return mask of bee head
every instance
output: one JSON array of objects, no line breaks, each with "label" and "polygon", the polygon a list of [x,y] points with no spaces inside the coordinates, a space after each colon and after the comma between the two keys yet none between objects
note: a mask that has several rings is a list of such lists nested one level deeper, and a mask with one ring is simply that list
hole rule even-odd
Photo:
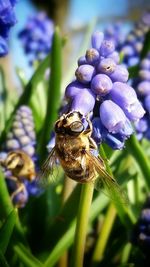
[{"label": "bee head", "polygon": [[78,135],[82,132],[84,131],[84,126],[81,120],[83,116],[82,115],[81,113],[76,111],[73,111],[67,114],[62,115],[58,121],[56,122],[55,127],[55,132],[58,134],[66,135],[64,134],[73,135]]},{"label": "bee head", "polygon": [[5,165],[7,169],[12,170],[18,167],[22,167],[23,163],[21,158],[20,155],[15,152],[10,152],[7,157],[5,161]]}]

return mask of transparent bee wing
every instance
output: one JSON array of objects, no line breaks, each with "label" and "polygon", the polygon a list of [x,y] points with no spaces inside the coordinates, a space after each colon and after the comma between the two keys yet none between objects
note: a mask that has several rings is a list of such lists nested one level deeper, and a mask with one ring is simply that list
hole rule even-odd
[{"label": "transparent bee wing", "polygon": [[100,157],[96,157],[89,152],[87,150],[87,153],[90,158],[91,164],[93,164],[97,173],[99,174],[99,177],[94,180],[94,185],[95,189],[104,191],[104,194],[106,191],[106,195],[108,195],[113,202],[127,205],[128,203],[128,199],[125,193],[121,188],[115,179],[110,175],[107,172],[104,168],[104,164],[102,162],[99,158]]},{"label": "transparent bee wing", "polygon": [[53,177],[54,169],[54,165],[55,167],[58,159],[55,152],[55,147],[54,147],[49,154],[46,160],[42,166],[40,171],[39,172],[37,176],[37,181],[43,188],[43,186],[47,186],[51,181],[54,181],[54,175]]}]

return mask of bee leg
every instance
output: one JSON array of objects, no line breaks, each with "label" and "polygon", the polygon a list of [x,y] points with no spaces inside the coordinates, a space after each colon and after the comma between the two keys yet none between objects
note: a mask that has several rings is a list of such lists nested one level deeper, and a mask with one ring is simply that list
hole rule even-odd
[{"label": "bee leg", "polygon": [[5,178],[15,182],[18,182],[18,178],[14,176],[9,176],[11,177],[7,177]]},{"label": "bee leg", "polygon": [[11,199],[13,202],[14,197],[21,192],[25,191],[25,187],[23,183],[18,182],[17,184],[18,188],[11,194]]}]

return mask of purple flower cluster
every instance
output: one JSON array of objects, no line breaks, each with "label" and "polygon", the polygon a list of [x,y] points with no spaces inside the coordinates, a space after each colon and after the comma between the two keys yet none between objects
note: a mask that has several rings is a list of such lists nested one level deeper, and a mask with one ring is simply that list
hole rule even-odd
[{"label": "purple flower cluster", "polygon": [[10,30],[11,27],[16,23],[16,19],[14,11],[14,6],[16,2],[15,0],[3,0],[1,1],[0,2],[0,57],[1,57],[5,56],[8,52],[8,38]]},{"label": "purple flower cluster", "polygon": [[47,16],[44,12],[41,12],[31,17],[29,17],[26,25],[24,29],[20,32],[18,36],[22,43],[24,50],[25,53],[29,56],[30,56],[30,62],[32,65],[34,61],[40,61],[44,59],[46,55],[50,52],[52,43],[52,39],[54,31],[54,25],[52,21]]},{"label": "purple flower cluster", "polygon": [[136,90],[138,97],[140,100],[146,112],[143,118],[137,122],[136,121],[135,126],[138,138],[140,140],[144,137],[150,140],[150,53],[149,53],[146,58],[145,58],[141,61],[138,76],[133,81],[133,86]]},{"label": "purple flower cluster", "polygon": [[140,53],[142,50],[145,37],[146,33],[150,30],[150,12],[145,12],[140,21],[136,23],[134,27],[131,32],[127,35],[126,39],[123,44],[119,47],[119,51],[122,53],[123,57],[123,62],[129,67],[138,64],[140,59]]},{"label": "purple flower cluster", "polygon": [[133,244],[139,247],[143,252],[146,257],[146,259],[150,258],[149,252],[150,250],[150,198],[148,198],[144,207],[141,212],[140,217],[133,231],[131,240]]},{"label": "purple flower cluster", "polygon": [[[29,107],[25,106],[21,106],[16,113],[12,126],[11,130],[7,135],[6,143],[5,144],[3,150],[4,152],[0,152],[0,156],[1,160],[6,158],[8,153],[12,151],[20,150],[25,152],[28,156],[30,156],[35,165],[35,168],[38,168],[37,163],[37,157],[35,153],[36,138],[35,133],[34,127],[34,123],[31,109]],[[13,199],[14,204],[20,207],[24,207],[30,195],[36,195],[40,193],[40,190],[35,180],[31,181],[31,182],[26,179],[22,176],[21,180],[24,185],[24,190],[18,193]],[[7,178],[7,182],[9,190],[11,194],[16,191],[16,190],[20,184],[15,181],[10,180],[11,174],[10,170],[5,169],[5,177]]]},{"label": "purple flower cluster", "polygon": [[74,111],[72,110],[80,111],[85,117],[88,113],[93,124],[93,137],[98,144],[105,142],[114,149],[122,149],[125,141],[133,132],[131,122],[136,121],[142,118],[145,112],[136,95],[134,89],[127,84],[128,76],[128,72],[125,66],[119,63],[119,55],[115,50],[114,41],[105,39],[103,33],[98,31],[93,33],[91,41],[93,46],[85,52],[87,53],[78,60],[78,67],[75,73],[77,79],[68,85],[65,92],[65,96],[68,100],[68,111]]},{"label": "purple flower cluster", "polygon": [[118,22],[110,24],[105,28],[104,33],[105,39],[106,39],[114,41],[116,49],[122,45],[125,39],[125,33],[123,31],[123,23],[121,22]]}]

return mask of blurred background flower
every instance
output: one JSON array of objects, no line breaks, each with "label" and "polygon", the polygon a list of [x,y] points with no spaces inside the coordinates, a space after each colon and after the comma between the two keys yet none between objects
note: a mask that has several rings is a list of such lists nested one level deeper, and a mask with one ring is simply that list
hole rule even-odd
[{"label": "blurred background flower", "polygon": [[27,23],[24,29],[20,31],[18,36],[23,46],[24,52],[29,56],[29,60],[30,64],[34,64],[35,62],[39,62],[43,60],[48,53],[50,52],[52,43],[52,39],[54,30],[54,26],[52,20],[50,20],[44,12],[41,12],[36,15],[28,18]]},{"label": "blurred background flower", "polygon": [[17,1],[3,0],[0,4],[0,57],[1,57],[5,56],[8,52],[8,40],[9,34],[11,27],[17,22],[14,10],[14,6],[16,2]]},{"label": "blurred background flower", "polygon": [[[35,170],[38,171],[38,158],[35,151],[36,142],[36,138],[32,113],[31,109],[27,106],[20,106],[20,107],[17,111],[13,122],[12,127],[7,136],[5,144],[3,146],[3,150],[0,154],[0,158],[1,160],[5,160],[6,159],[9,152],[16,151],[22,151],[26,153],[30,158],[35,166]],[[17,180],[12,179],[12,175],[11,171],[6,168],[5,169],[5,175],[7,182],[10,194],[12,195],[21,185],[22,189],[18,194],[17,193],[13,199],[13,203],[19,207],[24,207],[30,195],[37,195],[41,193],[41,188],[40,190],[39,186],[35,180],[37,178],[35,177],[32,178],[33,181],[29,181],[26,177],[13,177],[18,179],[15,179]]]}]

